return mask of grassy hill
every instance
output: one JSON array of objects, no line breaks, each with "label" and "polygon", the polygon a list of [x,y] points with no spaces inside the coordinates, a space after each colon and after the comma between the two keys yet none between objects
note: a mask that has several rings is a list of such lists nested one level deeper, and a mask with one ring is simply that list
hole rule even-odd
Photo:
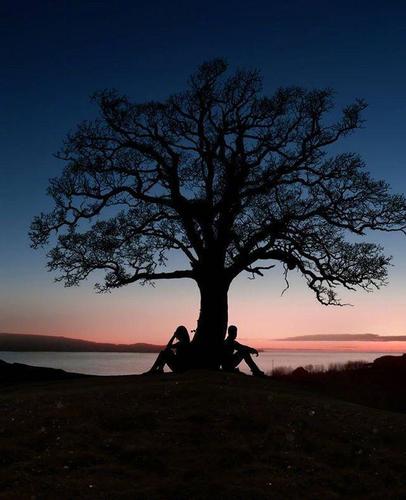
[{"label": "grassy hill", "polygon": [[366,498],[401,497],[404,493],[404,478],[406,474],[406,415],[370,408],[302,390],[287,382],[223,373],[194,372],[181,375],[88,378],[3,386],[0,395],[0,498],[78,498],[197,499],[334,498],[347,497]]}]

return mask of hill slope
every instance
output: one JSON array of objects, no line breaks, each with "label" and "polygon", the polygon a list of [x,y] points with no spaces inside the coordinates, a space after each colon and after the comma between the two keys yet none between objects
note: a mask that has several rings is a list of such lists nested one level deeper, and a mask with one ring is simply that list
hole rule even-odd
[{"label": "hill slope", "polygon": [[0,392],[0,490],[4,498],[47,498],[192,499],[347,498],[402,498],[404,491],[406,436],[406,415],[377,410],[302,391],[287,383],[235,374],[195,372],[182,375],[116,377],[96,378],[8,387]]}]

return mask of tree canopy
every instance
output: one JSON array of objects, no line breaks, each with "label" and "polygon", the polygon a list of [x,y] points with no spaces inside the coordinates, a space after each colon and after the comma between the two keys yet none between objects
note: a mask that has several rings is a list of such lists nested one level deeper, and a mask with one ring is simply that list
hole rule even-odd
[{"label": "tree canopy", "polygon": [[[81,123],[67,138],[58,156],[66,165],[61,177],[50,180],[49,193],[54,201],[53,211],[34,218],[30,234],[34,248],[48,244],[50,235],[57,233],[56,245],[49,251],[49,266],[67,286],[77,285],[94,271],[105,270],[105,279],[96,286],[104,291],[135,282],[151,282],[162,279],[191,278],[199,284],[210,279],[223,281],[228,284],[244,270],[259,276],[280,261],[286,272],[297,269],[322,304],[340,304],[336,287],[371,290],[385,284],[389,259],[379,245],[347,237],[352,234],[362,236],[373,230],[406,232],[406,201],[403,195],[393,195],[385,182],[371,177],[359,155],[354,153],[333,154],[330,146],[361,127],[365,101],[357,100],[343,109],[339,117],[334,110],[334,92],[329,89],[306,90],[299,87],[280,88],[270,97],[263,94],[261,74],[255,70],[238,70],[230,75],[224,60],[218,59],[201,65],[189,79],[186,90],[159,102],[134,103],[114,90],[99,91],[93,98],[100,111],[98,119]],[[188,264],[184,269],[165,270],[169,251],[183,252]]]}]

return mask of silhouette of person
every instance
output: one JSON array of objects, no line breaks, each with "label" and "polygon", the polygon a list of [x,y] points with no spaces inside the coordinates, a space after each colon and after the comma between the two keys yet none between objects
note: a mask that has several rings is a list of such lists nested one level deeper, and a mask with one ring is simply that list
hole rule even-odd
[{"label": "silhouette of person", "polygon": [[222,365],[223,370],[228,371],[238,371],[237,366],[244,360],[254,376],[264,376],[264,372],[259,368],[252,358],[252,354],[258,356],[259,354],[257,350],[251,347],[241,344],[236,341],[237,333],[237,327],[231,324],[228,329],[228,335],[224,342]]},{"label": "silhouette of person", "polygon": [[[182,325],[177,327],[177,328],[167,345],[165,349],[160,352],[155,362],[151,368],[147,373],[163,373],[165,364],[174,372],[182,372],[188,369],[190,361],[190,339],[189,334],[185,326]],[[175,344],[174,342],[176,338],[177,342]]]}]

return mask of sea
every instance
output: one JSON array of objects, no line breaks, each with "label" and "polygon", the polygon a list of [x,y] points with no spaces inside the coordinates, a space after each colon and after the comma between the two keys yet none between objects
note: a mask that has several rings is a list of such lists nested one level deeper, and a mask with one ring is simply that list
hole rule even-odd
[{"label": "sea", "polygon": [[[148,370],[152,365],[157,355],[156,353],[130,353],[88,352],[20,352],[0,351],[0,360],[12,363],[21,363],[29,365],[62,369],[69,372],[103,376],[115,376],[135,374],[140,374]],[[354,352],[307,350],[264,350],[259,356],[254,358],[260,368],[267,374],[276,368],[284,367],[294,369],[300,366],[307,367],[312,366],[316,368],[322,367],[327,368],[332,365],[345,363],[351,361],[361,361],[370,362],[380,356],[389,354],[396,355],[403,352]],[[243,361],[240,366],[242,372],[250,373]]]}]

